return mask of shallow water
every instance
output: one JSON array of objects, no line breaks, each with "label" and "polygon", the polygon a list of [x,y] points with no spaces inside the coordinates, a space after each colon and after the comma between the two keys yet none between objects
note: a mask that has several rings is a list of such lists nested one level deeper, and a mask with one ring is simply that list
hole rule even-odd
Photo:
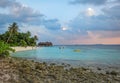
[{"label": "shallow water", "polygon": [[[46,47],[42,47],[38,48],[35,50],[25,51],[13,53],[12,56],[25,58],[32,59],[39,61],[54,62],[62,63],[66,63],[74,65],[95,65],[93,66],[98,65],[102,65],[113,66],[120,67],[120,45],[69,45],[67,46],[60,46]],[[76,50],[78,51],[75,51]]]}]

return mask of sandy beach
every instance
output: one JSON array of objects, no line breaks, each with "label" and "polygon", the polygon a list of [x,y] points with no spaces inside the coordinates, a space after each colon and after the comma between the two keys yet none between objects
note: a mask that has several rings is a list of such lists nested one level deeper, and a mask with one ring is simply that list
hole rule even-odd
[{"label": "sandy beach", "polygon": [[30,46],[26,47],[10,47],[16,50],[15,51],[15,52],[22,51],[32,50],[37,48],[38,47],[33,47]]}]

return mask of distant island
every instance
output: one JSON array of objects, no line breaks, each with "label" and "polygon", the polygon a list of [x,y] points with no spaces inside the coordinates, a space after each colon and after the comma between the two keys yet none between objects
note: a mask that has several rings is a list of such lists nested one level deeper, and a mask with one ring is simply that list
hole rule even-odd
[{"label": "distant island", "polygon": [[52,42],[40,42],[39,41],[38,46],[43,47],[48,47],[53,46]]}]

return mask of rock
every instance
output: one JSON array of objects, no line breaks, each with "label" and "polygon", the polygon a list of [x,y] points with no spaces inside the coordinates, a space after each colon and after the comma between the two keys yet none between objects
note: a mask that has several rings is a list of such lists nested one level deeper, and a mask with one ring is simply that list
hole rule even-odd
[{"label": "rock", "polygon": [[[102,83],[100,82],[106,83],[110,82],[111,83],[119,83],[120,81],[120,77],[117,75],[120,75],[120,73],[115,71],[111,71],[111,72],[106,71],[106,74],[101,74],[93,72],[89,69],[81,67],[79,68],[73,68],[73,67],[65,69],[65,68],[62,64],[62,66],[55,64],[47,65],[47,63],[42,63],[36,62],[29,60],[17,58],[5,58],[0,60],[3,61],[0,64],[0,82],[7,83]],[[4,79],[1,77],[5,77]]]},{"label": "rock", "polygon": [[52,66],[57,65],[55,63],[51,63],[50,66]]},{"label": "rock", "polygon": [[118,72],[113,71],[110,72],[111,75],[115,75],[116,77],[117,73]]},{"label": "rock", "polygon": [[97,67],[97,70],[101,70],[101,68]]},{"label": "rock", "polygon": [[106,71],[106,74],[110,74],[110,72],[108,71]]}]

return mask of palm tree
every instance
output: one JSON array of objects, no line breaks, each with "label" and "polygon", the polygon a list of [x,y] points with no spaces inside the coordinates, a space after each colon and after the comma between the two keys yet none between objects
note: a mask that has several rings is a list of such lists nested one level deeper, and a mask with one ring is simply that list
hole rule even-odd
[{"label": "palm tree", "polygon": [[7,40],[7,44],[8,43],[12,35],[13,34],[17,34],[18,32],[18,28],[17,23],[14,22],[13,24],[8,27],[8,30],[10,31],[8,31],[10,35],[9,36]]},{"label": "palm tree", "polygon": [[31,32],[29,31],[28,30],[26,34],[29,38],[31,36]]},{"label": "palm tree", "polygon": [[36,40],[37,42],[38,38],[36,34],[34,37],[35,46],[36,44]]},{"label": "palm tree", "polygon": [[38,39],[37,35],[35,35],[34,38],[35,41],[39,40]]}]

